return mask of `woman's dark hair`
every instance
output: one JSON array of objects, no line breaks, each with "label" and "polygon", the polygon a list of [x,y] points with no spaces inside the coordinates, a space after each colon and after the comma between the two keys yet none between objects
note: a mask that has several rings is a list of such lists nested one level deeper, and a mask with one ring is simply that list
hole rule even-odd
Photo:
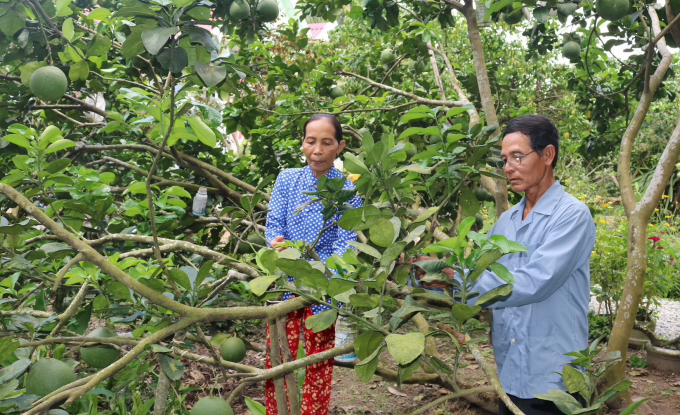
[{"label": "woman's dark hair", "polygon": [[340,124],[339,120],[335,116],[328,114],[316,114],[307,120],[304,126],[304,134],[306,137],[306,128],[311,122],[324,119],[331,123],[333,125],[335,132],[335,138],[339,144],[343,139],[341,122]]},{"label": "woman's dark hair", "polygon": [[532,150],[541,153],[548,145],[553,145],[555,149],[555,157],[552,163],[553,169],[556,165],[558,160],[559,148],[559,133],[555,125],[548,118],[538,115],[527,115],[511,119],[505,128],[505,136],[517,132],[529,137]]}]

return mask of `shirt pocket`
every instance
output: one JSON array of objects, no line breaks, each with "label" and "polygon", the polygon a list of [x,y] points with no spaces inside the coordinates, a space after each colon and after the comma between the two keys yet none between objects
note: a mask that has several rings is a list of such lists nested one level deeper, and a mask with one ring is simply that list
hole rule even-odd
[{"label": "shirt pocket", "polygon": [[542,246],[542,243],[535,243],[531,244],[524,245],[528,252],[523,252],[519,253],[516,257],[515,268],[523,266],[528,263],[531,257],[536,250]]},{"label": "shirt pocket", "polygon": [[556,371],[561,371],[561,367],[558,369],[556,362],[562,362],[561,354],[556,346],[556,342],[553,330],[554,326],[550,324],[547,330],[539,328],[536,330],[530,329],[530,334],[526,340],[524,358],[524,365],[530,375],[548,375]]}]

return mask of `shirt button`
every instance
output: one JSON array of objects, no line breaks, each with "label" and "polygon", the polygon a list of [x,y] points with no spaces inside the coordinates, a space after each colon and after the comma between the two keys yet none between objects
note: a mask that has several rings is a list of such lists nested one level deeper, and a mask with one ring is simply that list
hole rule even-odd
[{"label": "shirt button", "polygon": [[513,338],[511,341],[513,343],[517,342],[515,341],[517,340]]}]

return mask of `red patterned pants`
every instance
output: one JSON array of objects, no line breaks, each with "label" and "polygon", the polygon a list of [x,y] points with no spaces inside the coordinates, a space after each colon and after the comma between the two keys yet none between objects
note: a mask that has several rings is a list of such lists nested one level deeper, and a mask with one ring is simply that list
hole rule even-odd
[{"label": "red patterned pants", "polygon": [[[329,360],[311,365],[306,368],[305,382],[302,392],[301,415],[324,415],[328,413],[331,395],[331,389],[333,365],[333,358]],[[312,308],[308,307],[303,310],[297,310],[287,315],[286,336],[293,359],[297,358],[298,347],[300,339],[301,328],[304,328],[305,350],[307,355],[315,354],[333,348],[335,341],[335,325],[317,334],[303,326],[304,320],[313,315]],[[271,378],[266,381],[266,389],[265,394],[267,415],[278,415],[274,383]],[[267,353],[266,364],[266,369],[272,368],[270,357]],[[270,348],[269,329],[267,326],[267,344]]]}]

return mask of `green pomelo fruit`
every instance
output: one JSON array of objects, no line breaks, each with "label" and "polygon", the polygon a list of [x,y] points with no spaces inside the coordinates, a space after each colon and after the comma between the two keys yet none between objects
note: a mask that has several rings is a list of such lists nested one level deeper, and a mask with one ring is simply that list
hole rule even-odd
[{"label": "green pomelo fruit", "polygon": [[560,13],[565,16],[569,16],[573,14],[577,9],[578,5],[574,3],[559,3],[555,6],[559,14]]},{"label": "green pomelo fruit", "polygon": [[345,94],[343,89],[339,87],[333,87],[330,92],[330,97],[333,99],[344,96]]},{"label": "green pomelo fruit", "polygon": [[562,55],[566,58],[572,60],[578,59],[580,57],[581,49],[580,45],[574,41],[570,41],[565,43],[562,50]]},{"label": "green pomelo fruit", "polygon": [[261,0],[258,4],[256,9],[260,20],[264,22],[270,22],[274,21],[278,18],[279,12],[279,8],[278,3],[274,0]]},{"label": "green pomelo fruit", "polygon": [[485,189],[480,187],[476,187],[473,192],[476,198],[480,201],[493,201],[493,196]]},{"label": "green pomelo fruit", "polygon": [[240,338],[234,337],[230,337],[223,342],[220,349],[220,353],[223,359],[230,362],[238,363],[242,361],[246,355],[246,347],[244,342]]},{"label": "green pomelo fruit", "polygon": [[596,0],[596,10],[600,17],[606,20],[613,21],[619,20],[628,15],[629,5],[629,0]]},{"label": "green pomelo fruit", "polygon": [[253,244],[264,246],[266,246],[266,242],[265,239],[260,236],[256,234],[252,234],[247,237],[247,241]]},{"label": "green pomelo fruit", "polygon": [[477,213],[474,217],[475,217],[475,222],[477,227],[481,229],[482,227],[483,229],[484,221],[483,217],[481,213]]},{"label": "green pomelo fruit", "polygon": [[680,0],[670,0],[670,7],[673,13],[677,15],[680,14]]},{"label": "green pomelo fruit", "polygon": [[[120,357],[120,352],[111,346],[104,345],[95,346],[82,348],[80,351],[82,361],[91,367],[99,369],[107,367],[118,360]],[[95,337],[103,338],[116,337],[116,334],[104,327],[100,327],[87,335],[87,337]]]},{"label": "green pomelo fruit", "polygon": [[66,76],[59,68],[52,66],[45,66],[35,71],[30,79],[30,89],[35,96],[44,101],[50,102],[59,100],[65,93],[68,87],[68,82]]},{"label": "green pomelo fruit", "polygon": [[381,52],[380,56],[380,60],[382,64],[388,64],[394,62],[397,58],[393,51],[390,49],[386,49]]},{"label": "green pomelo fruit", "polygon": [[228,334],[224,333],[219,333],[211,337],[210,343],[214,346],[219,348],[229,336]]},{"label": "green pomelo fruit", "polygon": [[206,397],[199,400],[194,406],[190,412],[190,415],[233,415],[233,411],[229,404],[223,399],[216,397]]},{"label": "green pomelo fruit", "polygon": [[521,9],[515,9],[517,10],[507,11],[503,18],[505,22],[509,25],[514,25],[522,21],[523,17],[523,14]]},{"label": "green pomelo fruit", "polygon": [[423,61],[415,61],[411,60],[408,64],[408,70],[417,74],[418,74],[422,73],[425,67],[425,65]]},{"label": "green pomelo fruit", "polygon": [[51,409],[45,414],[48,415],[68,415],[70,414],[66,411],[62,409]]},{"label": "green pomelo fruit", "polygon": [[75,381],[76,377],[74,372],[69,365],[62,361],[55,359],[41,359],[34,364],[29,371],[26,383],[26,394],[35,395],[42,397],[47,395],[62,387]]},{"label": "green pomelo fruit", "polygon": [[428,139],[429,144],[436,144],[441,142],[442,141],[441,137],[436,136],[434,135],[430,135]]},{"label": "green pomelo fruit", "polygon": [[250,10],[249,6],[246,1],[240,0],[236,0],[229,6],[229,15],[235,20],[242,20],[248,18],[250,15]]}]

